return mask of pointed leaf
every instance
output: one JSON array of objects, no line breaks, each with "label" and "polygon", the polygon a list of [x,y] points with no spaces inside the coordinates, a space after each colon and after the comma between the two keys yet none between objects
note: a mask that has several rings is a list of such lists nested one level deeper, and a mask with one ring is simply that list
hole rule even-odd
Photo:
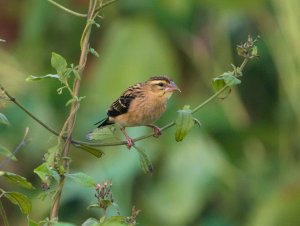
[{"label": "pointed leaf", "polygon": [[30,200],[24,195],[20,193],[16,192],[5,192],[4,195],[6,198],[10,200],[13,204],[18,205],[23,214],[29,214],[31,211],[32,206]]},{"label": "pointed leaf", "polygon": [[54,170],[50,169],[48,165],[46,164],[48,163],[44,163],[38,166],[38,167],[34,169],[34,173],[35,173],[39,176],[43,183],[44,182],[48,182],[49,178],[49,177],[53,177],[54,179],[58,181],[59,180],[59,176],[57,172]]},{"label": "pointed leaf", "polygon": [[0,124],[2,124],[8,126],[9,124],[9,122],[7,118],[4,114],[0,113]]},{"label": "pointed leaf", "polygon": [[104,156],[104,152],[102,150],[95,148],[91,146],[85,145],[81,145],[79,146],[75,146],[77,147],[87,152],[88,152],[93,155],[97,157],[98,158],[102,157],[103,154]]},{"label": "pointed leaf", "polygon": [[79,172],[77,173],[69,174],[65,174],[66,177],[71,179],[72,180],[76,183],[80,184],[81,186],[88,187],[94,187],[96,183],[93,178],[92,178],[86,174],[82,173],[83,172]]},{"label": "pointed leaf", "polygon": [[45,153],[44,158],[46,162],[48,165],[49,166],[53,166],[58,152],[59,152],[59,147],[60,149],[59,145],[56,145],[52,147],[48,149],[49,150]]},{"label": "pointed leaf", "polygon": [[120,216],[113,216],[111,217],[101,225],[104,226],[128,226],[131,225],[126,223],[126,218],[128,217]]},{"label": "pointed leaf", "polygon": [[53,226],[75,226],[75,225],[71,223],[61,222],[57,222],[53,224],[55,225]]},{"label": "pointed leaf", "polygon": [[93,204],[90,204],[87,208],[87,209],[94,208],[102,208],[98,205],[100,204],[95,204],[97,203]]},{"label": "pointed leaf", "polygon": [[0,176],[4,176],[6,178],[11,182],[15,184],[28,189],[32,189],[34,188],[30,182],[28,182],[26,178],[16,174],[10,172],[0,171]]},{"label": "pointed leaf", "polygon": [[26,79],[27,83],[29,81],[38,81],[43,79],[52,78],[59,79],[59,75],[55,74],[47,74],[49,75],[41,76],[37,76],[31,75],[28,77]]},{"label": "pointed leaf", "polygon": [[226,86],[226,84],[223,78],[221,77],[218,77],[214,78],[212,82],[212,86],[213,88],[216,92],[220,90],[225,86]]},{"label": "pointed leaf", "polygon": [[0,155],[2,155],[14,161],[17,161],[16,157],[5,147],[1,145],[0,146]]},{"label": "pointed leaf", "polygon": [[86,220],[82,225],[83,226],[100,226],[101,225],[99,221],[97,219],[93,218],[90,218]]},{"label": "pointed leaf", "polygon": [[149,158],[143,149],[139,147],[135,146],[133,146],[138,152],[139,154],[141,167],[144,172],[144,173],[152,175],[154,170],[154,168]]},{"label": "pointed leaf", "polygon": [[254,45],[251,51],[251,57],[257,57],[258,55],[258,49],[256,45]]},{"label": "pointed leaf", "polygon": [[67,68],[67,63],[65,59],[65,58],[58,54],[54,52],[52,52],[51,63],[52,67],[57,70],[58,75],[62,76],[66,70]]},{"label": "pointed leaf", "polygon": [[195,124],[194,117],[193,119],[191,108],[190,110],[190,106],[186,105],[185,105],[182,110],[178,110],[178,115],[176,121],[176,125],[175,140],[178,142],[183,140],[188,133],[189,131]]},{"label": "pointed leaf", "polygon": [[241,82],[241,80],[240,80],[230,72],[226,73],[224,73],[222,77],[223,78],[225,83],[226,83],[226,85],[230,86],[234,86],[240,84]]},{"label": "pointed leaf", "polygon": [[98,128],[95,129],[91,132],[86,135],[86,139],[89,140],[102,140],[115,137],[114,136],[115,130],[116,130],[114,126],[108,126],[104,127]]},{"label": "pointed leaf", "polygon": [[[226,72],[221,75],[213,79],[212,85],[215,91],[219,91],[221,89],[225,86],[234,86],[240,84],[241,82],[235,75],[234,77],[234,72]],[[237,67],[236,70],[238,70]]]}]

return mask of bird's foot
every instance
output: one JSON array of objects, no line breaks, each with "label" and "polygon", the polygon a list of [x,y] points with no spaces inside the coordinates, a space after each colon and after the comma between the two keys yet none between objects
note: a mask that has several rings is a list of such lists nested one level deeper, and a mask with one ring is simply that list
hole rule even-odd
[{"label": "bird's foot", "polygon": [[127,148],[130,149],[133,145],[134,147],[134,140],[132,138],[128,137],[126,137],[127,144]]},{"label": "bird's foot", "polygon": [[161,129],[159,127],[155,126],[153,126],[153,132],[154,132],[153,136],[157,138],[162,134],[161,131]]}]

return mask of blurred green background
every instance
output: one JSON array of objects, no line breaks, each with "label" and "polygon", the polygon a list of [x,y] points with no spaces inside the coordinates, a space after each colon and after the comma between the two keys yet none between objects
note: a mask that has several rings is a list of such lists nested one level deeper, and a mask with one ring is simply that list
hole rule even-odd
[{"label": "blurred green background", "polygon": [[[256,0],[248,1],[226,0],[121,0],[102,11],[99,29],[93,28],[91,46],[99,52],[99,59],[90,54],[82,82],[81,95],[85,96],[78,114],[74,137],[83,140],[86,132],[94,128],[93,124],[104,117],[107,107],[128,85],[146,80],[149,76],[165,74],[173,78],[183,92],[172,97],[167,111],[157,124],[161,126],[176,118],[176,111],[187,103],[194,107],[213,94],[211,83],[212,78],[231,69],[230,63],[238,65],[243,61],[235,53],[235,46],[247,39],[248,34],[262,36],[258,45],[260,58],[250,62],[245,69],[241,85],[234,89],[227,99],[214,101],[196,114],[203,126],[193,128],[187,138],[178,144],[174,138],[175,128],[167,130],[160,139],[151,138],[138,143],[145,148],[154,165],[155,171],[152,177],[142,173],[137,152],[123,147],[103,148],[105,155],[101,160],[74,148],[71,152],[71,172],[81,171],[93,177],[99,182],[112,179],[114,199],[119,204],[121,215],[129,215],[133,205],[142,210],[138,218],[139,225],[148,226],[296,226],[300,225],[300,147],[299,142],[300,102],[300,56],[299,45],[300,37],[300,0]],[[37,116],[56,130],[60,129],[68,113],[65,103],[68,99],[66,93],[58,95],[56,90],[60,85],[56,80],[46,80],[39,82],[24,82],[27,75],[43,75],[55,72],[50,65],[51,51],[62,55],[71,63],[77,64],[80,52],[79,41],[85,21],[60,10],[44,0],[1,0],[0,5],[0,38],[7,41],[0,44],[0,83]],[[30,143],[17,154],[18,162],[11,162],[5,166],[5,170],[21,174],[29,179],[37,188],[34,192],[19,190],[32,197],[34,207],[30,217],[37,221],[49,216],[49,199],[39,200],[40,182],[32,170],[42,163],[43,154],[57,142],[55,138],[13,104],[1,102],[0,111],[6,115],[11,123],[10,127],[0,126],[0,143],[12,150],[19,144],[27,125],[30,129]],[[94,199],[94,190],[85,188],[67,181],[63,194],[59,220],[80,224],[88,217],[99,217],[101,213],[86,208]],[[16,206],[4,201],[12,225],[26,225],[26,220]],[[62,0],[58,2],[78,12],[86,12],[88,0]],[[129,134],[133,137],[148,133],[150,128],[129,128]],[[1,179],[1,187],[11,191],[17,189]]]}]

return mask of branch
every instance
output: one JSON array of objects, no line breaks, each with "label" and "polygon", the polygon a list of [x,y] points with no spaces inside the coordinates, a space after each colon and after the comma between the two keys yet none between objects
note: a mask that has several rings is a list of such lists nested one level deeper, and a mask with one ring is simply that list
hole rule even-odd
[{"label": "branch", "polygon": [[[53,0],[46,0],[55,6],[72,15],[85,18],[89,15],[85,14],[79,13],[69,9],[66,7],[60,4]],[[97,11],[98,11],[114,3],[119,0],[112,0],[108,1],[102,4],[99,4],[101,5],[94,10]],[[97,17],[102,17],[98,15],[97,15]]]},{"label": "branch", "polygon": [[51,3],[57,7],[65,11],[66,12],[79,17],[87,17],[87,14],[82,14],[71,10],[65,7],[58,3],[53,0],[46,0]]},{"label": "branch", "polygon": [[0,88],[2,91],[9,99],[11,101],[15,104],[28,115],[34,120],[42,126],[47,130],[53,134],[57,136],[60,134],[53,129],[47,125],[35,116],[20,103],[17,99],[10,95],[4,87],[0,84]]},{"label": "branch", "polygon": [[[97,0],[89,0],[89,6],[87,16],[86,25],[83,32],[81,40],[81,51],[78,68],[79,68],[78,72],[79,76],[74,78],[74,81],[72,93],[73,96],[78,96],[82,74],[86,64],[87,57],[89,50],[89,42],[92,26],[91,21],[96,17],[98,13],[94,11],[96,10]],[[63,148],[59,154],[62,158],[62,164],[59,166],[64,168],[64,172],[68,172],[69,168],[68,156],[72,140],[72,135],[75,123],[76,118],[76,114],[80,104],[76,101],[72,103],[70,110],[69,115],[64,124],[60,137],[63,137],[63,134],[66,132],[65,142]],[[50,212],[50,219],[52,220],[57,219],[58,215],[59,206],[61,198],[62,190],[64,186],[65,177],[63,173],[60,177],[59,184],[54,195],[52,204]]]},{"label": "branch", "polygon": [[110,5],[111,4],[115,3],[115,2],[119,0],[111,0],[109,1],[104,2],[106,3],[100,4],[100,6],[96,8],[96,11],[100,11],[99,10],[104,8]]}]

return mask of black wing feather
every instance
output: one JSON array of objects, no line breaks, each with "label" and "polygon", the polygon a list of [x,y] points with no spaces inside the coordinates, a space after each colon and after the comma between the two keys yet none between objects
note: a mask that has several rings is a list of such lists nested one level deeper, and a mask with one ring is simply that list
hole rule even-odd
[{"label": "black wing feather", "polygon": [[113,102],[109,109],[108,108],[107,115],[108,117],[102,120],[95,124],[99,124],[97,128],[102,127],[107,125],[114,124],[115,123],[111,121],[110,122],[109,117],[114,117],[127,113],[131,103],[136,97],[140,96],[144,96],[142,91],[141,88],[142,83],[138,83],[138,84],[132,86],[127,89],[117,100]]},{"label": "black wing feather", "polygon": [[129,95],[122,95],[119,99],[114,102],[113,103],[109,109],[107,113],[108,116],[115,117],[122,114],[127,113],[128,110],[131,102],[136,96],[131,94]]}]

